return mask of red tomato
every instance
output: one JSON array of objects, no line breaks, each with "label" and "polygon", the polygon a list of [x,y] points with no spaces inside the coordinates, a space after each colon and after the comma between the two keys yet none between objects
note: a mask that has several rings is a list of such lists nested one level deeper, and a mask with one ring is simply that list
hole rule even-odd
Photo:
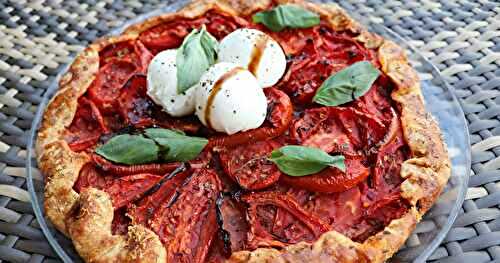
[{"label": "red tomato", "polygon": [[[276,192],[259,192],[246,194],[241,199],[248,204],[247,216],[250,226],[250,231],[248,236],[247,249],[254,249],[261,246],[283,247],[289,244],[297,243],[303,240],[310,241],[314,240],[323,233],[328,231],[330,227],[320,219],[309,213],[302,208],[292,196]],[[275,221],[277,209],[282,209],[288,213],[294,218],[287,225],[286,231],[274,232],[273,225],[280,223]]]},{"label": "red tomato", "polygon": [[216,207],[216,200],[222,187],[221,183],[215,171],[207,169],[194,170],[190,178],[183,185],[178,192],[170,201],[155,212],[151,220],[150,227],[160,238],[169,253],[167,256],[167,262],[203,262],[207,256],[209,248],[215,236],[217,230]]},{"label": "red tomato", "polygon": [[370,169],[366,167],[362,164],[362,158],[352,156],[346,156],[345,165],[346,163],[346,172],[342,172],[340,169],[333,167],[328,167],[318,173],[312,175],[295,177],[286,175],[282,176],[283,182],[301,189],[306,189],[310,191],[327,193],[340,192],[350,189],[366,179],[370,173]]},{"label": "red tomato", "polygon": [[96,103],[99,108],[109,112],[113,112],[116,105],[116,101],[120,93],[120,91],[125,84],[136,72],[136,67],[133,63],[121,60],[116,60],[101,67],[95,79],[92,83],[88,90],[89,97]]},{"label": "red tomato", "polygon": [[154,104],[150,98],[146,95],[147,87],[146,77],[142,75],[134,75],[123,87],[117,100],[119,108],[119,111],[123,119],[125,119],[128,124],[138,127],[144,127],[151,126],[154,122],[152,117]]},{"label": "red tomato", "polygon": [[78,107],[72,122],[65,133],[65,139],[72,150],[77,152],[82,151],[96,144],[102,133],[108,132],[108,129],[98,108],[93,102],[84,97],[81,97],[78,102]]},{"label": "red tomato", "polygon": [[224,171],[244,189],[253,190],[263,189],[272,185],[278,181],[281,175],[281,173],[276,165],[275,165],[267,159],[273,150],[279,148],[280,144],[271,140],[266,141],[261,141],[239,146],[235,148],[223,150],[220,154],[220,157]]}]

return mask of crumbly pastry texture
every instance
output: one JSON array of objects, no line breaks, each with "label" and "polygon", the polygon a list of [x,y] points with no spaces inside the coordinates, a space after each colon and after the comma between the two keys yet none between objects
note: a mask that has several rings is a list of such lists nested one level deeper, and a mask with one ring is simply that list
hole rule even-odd
[{"label": "crumbly pastry texture", "polygon": [[[216,9],[234,15],[245,16],[270,5],[272,0],[197,0],[177,12],[152,18],[130,27],[120,36],[102,39],[87,47],[76,59],[60,80],[59,90],[46,109],[38,135],[36,148],[39,167],[46,177],[45,196],[45,212],[56,228],[71,238],[79,254],[88,262],[166,262],[167,253],[158,236],[150,230],[140,225],[131,225],[127,235],[112,235],[111,228],[113,213],[111,199],[107,193],[93,188],[77,193],[72,188],[83,165],[91,159],[86,153],[76,153],[71,151],[63,136],[63,132],[71,123],[76,111],[78,98],[83,95],[94,79],[99,67],[99,51],[109,44],[136,38],[143,31],[154,26],[180,17],[191,18],[202,16],[209,10]],[[300,0],[278,0],[277,3],[296,3],[319,14],[336,31],[348,30],[358,35],[356,39],[369,48],[377,50],[382,70],[392,80],[396,87],[391,95],[392,99],[399,104],[404,135],[410,150],[410,158],[402,164],[401,175],[404,180],[401,186],[401,194],[411,205],[406,214],[394,220],[381,231],[360,244],[335,231],[328,232],[312,243],[301,242],[279,250],[271,248],[260,248],[253,251],[239,251],[231,255],[228,262],[382,262],[391,257],[403,244],[423,215],[438,198],[450,175],[450,163],[447,151],[437,123],[425,109],[417,73],[410,65],[402,49],[394,43],[367,31],[335,4],[320,4],[304,2]]]}]

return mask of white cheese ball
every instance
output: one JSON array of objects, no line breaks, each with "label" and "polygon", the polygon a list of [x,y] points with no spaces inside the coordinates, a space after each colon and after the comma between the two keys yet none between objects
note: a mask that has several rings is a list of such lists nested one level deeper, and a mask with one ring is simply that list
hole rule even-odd
[{"label": "white cheese ball", "polygon": [[171,116],[178,117],[189,115],[195,112],[195,103],[194,99],[195,87],[191,87],[186,91],[180,94],[177,93],[177,68],[176,61],[177,49],[171,49],[160,52],[153,58],[148,67],[147,76],[147,93],[154,102],[159,105]]},{"label": "white cheese ball", "polygon": [[231,134],[256,128],[260,126],[265,120],[267,109],[267,100],[265,95],[256,78],[247,70],[234,63],[221,62],[216,64],[209,68],[207,72],[203,74],[196,90],[195,100],[196,102],[196,114],[202,123],[206,126],[220,132]]},{"label": "white cheese ball", "polygon": [[254,74],[262,87],[270,87],[276,84],[284,74],[286,69],[286,57],[281,47],[276,41],[266,34],[258,30],[252,29],[245,28],[235,30],[224,38],[219,44],[219,62],[231,62],[239,65],[247,69]]}]

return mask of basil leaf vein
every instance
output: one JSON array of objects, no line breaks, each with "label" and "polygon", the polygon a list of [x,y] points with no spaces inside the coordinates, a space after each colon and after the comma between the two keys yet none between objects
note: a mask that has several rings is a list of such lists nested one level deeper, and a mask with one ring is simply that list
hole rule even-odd
[{"label": "basil leaf vein", "polygon": [[364,95],[371,87],[380,74],[379,70],[374,67],[369,61],[362,61],[361,62],[357,62],[331,76],[326,80],[322,84],[314,96],[313,101],[319,104],[327,106],[336,106],[344,104]]},{"label": "basil leaf vein", "polygon": [[177,69],[177,93],[180,94],[186,91],[198,82],[202,75],[211,65],[215,64],[217,57],[218,42],[206,29],[204,24],[200,29],[195,29],[186,36],[181,46],[177,51],[176,59]]},{"label": "basil leaf vein", "polygon": [[254,23],[261,23],[271,30],[276,32],[281,31],[286,28],[308,28],[320,24],[320,16],[317,14],[308,10],[297,5],[289,4],[284,4],[267,11],[262,11],[255,14],[252,18]]},{"label": "basil leaf vein", "polygon": [[182,132],[165,129],[155,128],[145,129],[145,135],[155,141],[161,146],[165,148],[160,154],[165,161],[188,161],[193,159],[197,157],[198,155],[208,143],[208,140],[204,138],[198,137],[187,136]]},{"label": "basil leaf vein", "polygon": [[345,172],[345,162],[344,164],[345,157],[341,155],[337,155],[333,156],[317,148],[294,145],[288,145],[275,150],[271,154],[269,160],[275,163],[282,172],[291,176],[303,176],[317,173],[328,167],[335,167]]},{"label": "basil leaf vein", "polygon": [[124,135],[119,135],[112,138],[105,144],[96,149],[95,152],[107,159],[116,162],[130,165],[137,164],[142,164],[152,162],[158,160],[159,148],[155,142],[140,135],[136,135],[122,134]]}]

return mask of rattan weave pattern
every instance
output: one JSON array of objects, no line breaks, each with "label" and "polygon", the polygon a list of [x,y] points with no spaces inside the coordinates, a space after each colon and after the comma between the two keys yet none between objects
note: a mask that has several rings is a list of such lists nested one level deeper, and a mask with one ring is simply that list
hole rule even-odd
[{"label": "rattan weave pattern", "polygon": [[[350,0],[338,2],[346,9],[371,18],[372,22],[382,23],[406,38],[436,64],[451,85],[455,87],[469,122],[473,154],[473,173],[463,210],[444,242],[430,258],[442,262],[479,262],[500,261],[500,118],[500,15],[500,4],[497,0],[457,1],[440,0],[401,1],[391,0]],[[70,57],[80,50],[91,41],[131,18],[174,1],[158,0],[141,2],[134,0],[121,1],[29,0],[0,0],[0,261],[25,262],[50,262],[56,259],[56,255],[50,248],[38,226],[29,202],[29,196],[26,190],[24,165],[28,132],[36,108],[43,94],[58,72],[70,61]]]}]

